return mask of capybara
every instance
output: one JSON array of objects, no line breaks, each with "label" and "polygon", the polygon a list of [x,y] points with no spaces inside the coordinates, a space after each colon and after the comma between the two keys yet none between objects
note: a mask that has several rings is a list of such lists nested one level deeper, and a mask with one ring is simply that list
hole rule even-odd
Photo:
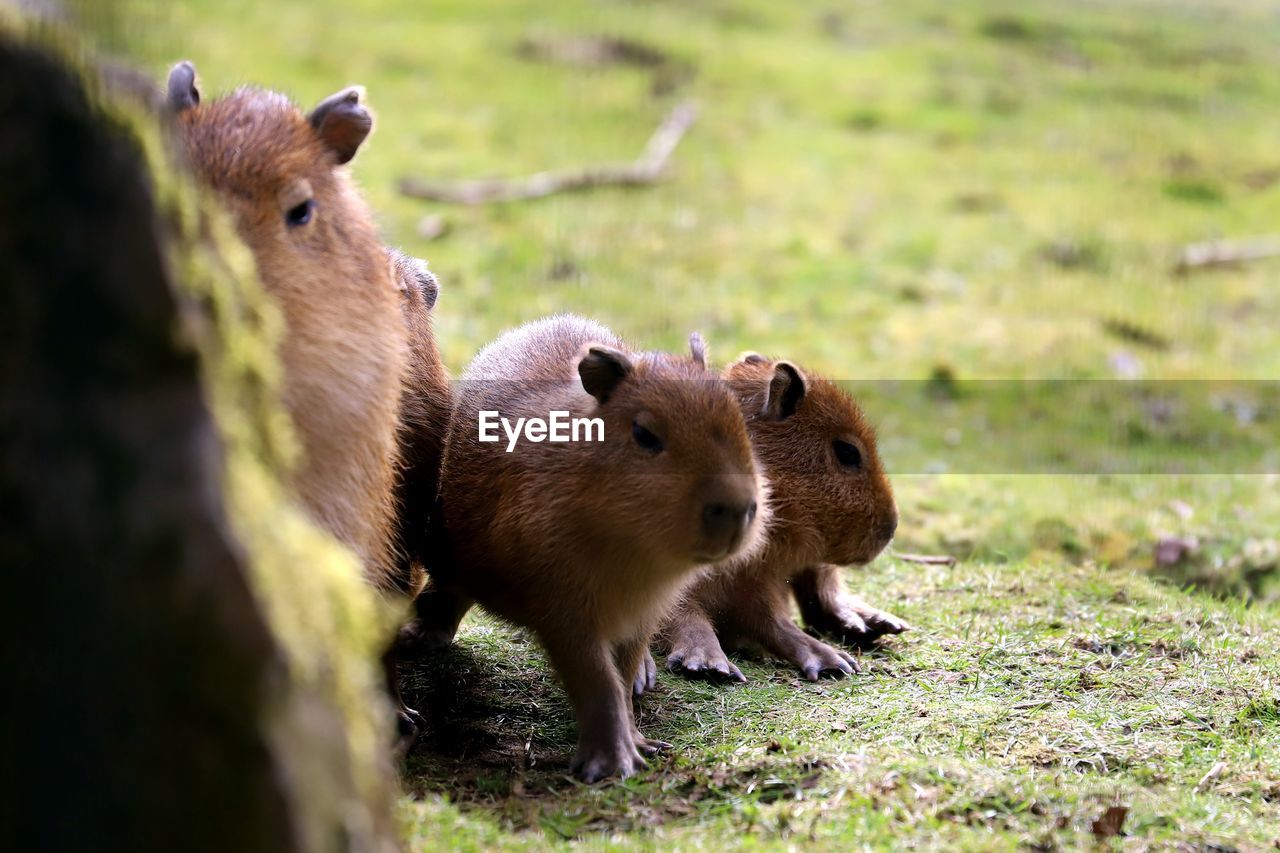
[{"label": "capybara", "polygon": [[[282,398],[302,443],[302,457],[291,482],[310,515],[357,554],[371,583],[384,591],[403,590],[405,560],[398,539],[395,492],[400,468],[401,411],[412,341],[393,260],[379,239],[371,215],[344,168],[371,131],[374,119],[361,102],[361,89],[352,87],[327,98],[306,115],[281,94],[248,86],[206,103],[200,97],[192,64],[183,61],[170,72],[166,98],[184,158],[199,180],[213,191],[231,213],[239,234],[252,251],[263,286],[279,307],[286,327],[278,350],[284,373]],[[401,704],[401,731],[412,730],[411,712]],[[393,668],[389,665],[389,687],[397,700]]]},{"label": "capybara", "polygon": [[[733,571],[709,574],[691,586],[662,631],[662,643],[668,646],[667,668],[688,674],[743,681],[747,680],[727,657],[722,647],[756,646],[797,666],[810,681],[825,673],[851,673],[857,664],[852,656],[803,632],[790,618],[790,599],[793,594],[809,627],[847,640],[866,642],[882,634],[906,630],[906,623],[846,593],[837,566],[868,563],[892,540],[899,519],[893,493],[877,454],[874,431],[852,399],[833,382],[803,372],[795,365],[749,352],[722,373],[739,399],[755,451],[769,481],[772,511],[764,548]],[[633,676],[637,694],[652,685],[652,659],[647,657]]]},{"label": "capybara", "polygon": [[438,489],[439,473],[445,435],[452,404],[448,375],[435,342],[432,319],[439,292],[439,283],[424,261],[388,248],[388,255],[401,297],[401,307],[408,334],[409,354],[400,414],[400,460],[402,469],[397,488],[397,535],[398,551],[409,566],[401,579],[407,582],[406,592],[416,595],[425,577],[422,570],[430,559],[431,541],[431,520]]},{"label": "capybara", "polygon": [[[722,380],[706,369],[701,339],[691,338],[692,357],[632,351],[606,327],[578,317],[560,316],[534,322],[504,335],[477,355],[457,389],[441,475],[441,511],[452,558],[431,565],[432,587],[426,595],[450,600],[435,610],[445,622],[437,627],[441,637],[451,637],[458,619],[473,600],[500,617],[535,630],[567,690],[580,731],[572,769],[586,781],[634,773],[662,743],[645,738],[636,727],[628,686],[660,620],[700,569],[749,555],[758,547],[765,513],[763,484],[736,398]],[[553,419],[558,411],[570,419],[598,419],[599,430],[587,425],[577,441],[555,441],[544,428],[518,426]],[[499,441],[481,441],[482,425],[506,418]]]}]

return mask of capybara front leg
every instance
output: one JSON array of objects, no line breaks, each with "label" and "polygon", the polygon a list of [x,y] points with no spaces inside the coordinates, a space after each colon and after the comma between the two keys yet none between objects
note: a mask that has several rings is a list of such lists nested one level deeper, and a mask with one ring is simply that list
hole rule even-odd
[{"label": "capybara front leg", "polygon": [[690,677],[726,681],[746,682],[746,677],[727,657],[717,636],[714,626],[704,612],[697,607],[685,606],[676,611],[668,624],[667,633],[670,643],[670,651],[667,657],[667,669]]},{"label": "capybara front leg", "polygon": [[847,592],[837,566],[823,565],[804,569],[793,578],[793,592],[805,623],[812,630],[863,648],[871,646],[883,635],[901,633],[911,628],[906,622],[889,613],[870,606],[860,598]]},{"label": "capybara front leg", "polygon": [[[649,650],[648,633],[640,637],[618,643],[614,649],[614,657],[619,674],[624,675],[624,689],[629,684],[633,687],[644,671],[646,658],[650,666],[655,666]],[[640,731],[636,722],[633,702],[628,701],[627,705],[630,717],[632,738],[638,750],[646,756],[672,748],[671,743],[645,737]],[[638,673],[634,678],[626,679],[626,673]]]},{"label": "capybara front leg", "polygon": [[859,664],[851,655],[810,636],[793,623],[788,615],[779,614],[778,618],[760,628],[756,639],[768,652],[791,663],[799,669],[809,681],[816,681],[823,673],[839,677],[860,670]]},{"label": "capybara front leg", "polygon": [[576,635],[543,638],[549,655],[564,684],[574,710],[579,732],[577,750],[571,762],[571,770],[589,784],[610,777],[626,777],[645,767],[645,761],[635,742],[629,697],[624,690],[623,679],[616,666],[612,651],[607,643]]}]

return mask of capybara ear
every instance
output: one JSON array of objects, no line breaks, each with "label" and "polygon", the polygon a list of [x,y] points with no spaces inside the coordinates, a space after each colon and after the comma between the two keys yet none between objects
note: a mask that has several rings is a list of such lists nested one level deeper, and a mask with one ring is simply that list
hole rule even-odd
[{"label": "capybara ear", "polygon": [[195,82],[196,74],[193,64],[184,60],[173,67],[170,72],[167,85],[166,102],[169,109],[175,113],[180,113],[199,104],[200,96]]},{"label": "capybara ear", "polygon": [[693,361],[703,368],[707,368],[707,348],[704,340],[698,332],[694,332],[690,334],[689,343],[690,351]]},{"label": "capybara ear", "polygon": [[372,130],[373,120],[371,113],[361,103],[363,87],[353,86],[326,98],[309,113],[308,119],[320,138],[335,154],[339,165],[349,162]]},{"label": "capybara ear", "polygon": [[578,372],[584,389],[601,404],[605,403],[617,387],[633,370],[633,365],[626,354],[616,349],[601,345],[590,345],[586,353],[579,361]]},{"label": "capybara ear", "polygon": [[798,369],[788,361],[778,361],[775,366],[775,372],[769,384],[763,412],[769,419],[777,421],[785,420],[794,414],[805,395],[806,389],[805,379]]},{"label": "capybara ear", "polygon": [[751,364],[763,364],[769,362],[766,357],[754,351],[746,351],[740,355],[738,361],[742,363]]},{"label": "capybara ear", "polygon": [[422,293],[427,310],[435,307],[440,291],[438,280],[430,270],[426,261],[416,257],[408,256],[396,249],[388,247],[386,251],[394,277],[397,281],[398,287],[403,293],[407,288],[414,288]]}]

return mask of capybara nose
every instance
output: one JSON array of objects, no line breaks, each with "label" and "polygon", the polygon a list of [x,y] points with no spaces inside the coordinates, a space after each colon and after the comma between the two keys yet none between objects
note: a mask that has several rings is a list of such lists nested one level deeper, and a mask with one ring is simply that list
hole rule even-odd
[{"label": "capybara nose", "polygon": [[736,549],[754,518],[758,510],[757,502],[753,499],[746,502],[713,501],[706,504],[702,512],[703,534],[708,543],[714,550],[729,553]]},{"label": "capybara nose", "polygon": [[889,542],[895,535],[898,524],[898,516],[896,512],[882,523],[880,529],[880,535],[884,542]]}]

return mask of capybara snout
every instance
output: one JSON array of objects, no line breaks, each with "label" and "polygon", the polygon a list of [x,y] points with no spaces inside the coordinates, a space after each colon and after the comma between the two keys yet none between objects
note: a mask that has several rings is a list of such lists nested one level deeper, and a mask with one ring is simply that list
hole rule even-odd
[{"label": "capybara snout", "polygon": [[746,542],[755,522],[759,507],[758,486],[753,475],[719,478],[705,486],[700,512],[702,539],[699,549],[702,557],[712,562],[721,560],[734,554]]},{"label": "capybara snout", "polygon": [[891,542],[896,532],[898,525],[898,513],[895,505],[879,527],[879,534],[882,541],[881,550]]}]

